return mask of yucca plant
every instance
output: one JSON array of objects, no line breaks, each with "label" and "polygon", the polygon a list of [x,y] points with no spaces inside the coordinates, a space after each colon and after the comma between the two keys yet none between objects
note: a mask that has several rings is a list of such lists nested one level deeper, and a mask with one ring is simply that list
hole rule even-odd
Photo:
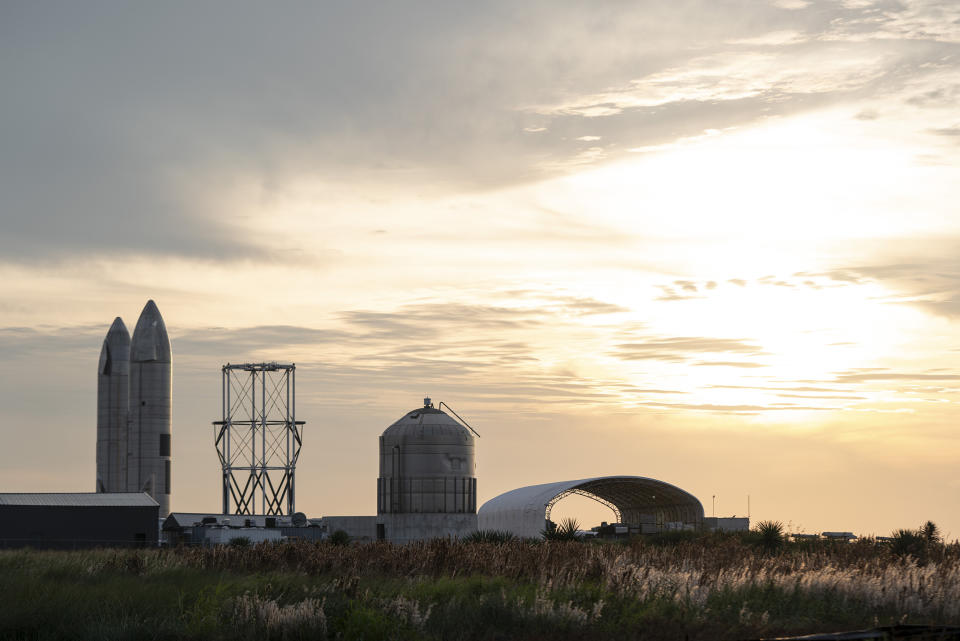
[{"label": "yucca plant", "polygon": [[935,544],[940,542],[941,540],[940,532],[938,526],[933,522],[928,520],[921,528],[920,533],[928,545],[929,544]]},{"label": "yucca plant", "polygon": [[761,521],[756,524],[755,530],[758,535],[758,544],[764,549],[768,551],[774,551],[782,547],[784,540],[784,527],[781,521]]},{"label": "yucca plant", "polygon": [[580,539],[578,532],[580,527],[578,521],[574,518],[570,517],[565,519],[559,524],[542,532],[544,539],[558,541],[576,541]]}]

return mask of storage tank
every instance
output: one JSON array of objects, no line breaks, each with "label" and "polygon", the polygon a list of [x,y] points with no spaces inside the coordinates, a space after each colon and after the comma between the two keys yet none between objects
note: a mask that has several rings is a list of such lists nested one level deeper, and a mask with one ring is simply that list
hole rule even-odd
[{"label": "storage tank", "polygon": [[430,399],[425,397],[423,406],[408,412],[384,431],[379,440],[380,472],[377,489],[378,538],[401,542],[412,540],[463,535],[476,530],[476,512],[475,439],[470,430],[446,413],[434,407]]}]

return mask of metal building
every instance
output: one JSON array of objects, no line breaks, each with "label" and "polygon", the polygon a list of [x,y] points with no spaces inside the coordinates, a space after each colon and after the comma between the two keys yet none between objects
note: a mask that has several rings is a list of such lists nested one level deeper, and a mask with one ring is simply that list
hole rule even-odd
[{"label": "metal building", "polygon": [[503,530],[522,537],[537,538],[551,526],[550,513],[555,504],[570,494],[583,495],[604,504],[612,510],[618,523],[626,524],[632,533],[652,533],[669,529],[700,528],[703,522],[704,512],[701,502],[686,491],[663,481],[637,476],[610,476],[543,484],[519,488],[500,495],[486,502],[477,513],[480,530]]},{"label": "metal building", "polygon": [[164,322],[154,301],[149,299],[141,314],[134,331],[130,347],[129,401],[130,420],[128,437],[127,492],[146,492],[159,502],[161,518],[170,512],[171,476],[171,348]]},{"label": "metal building", "polygon": [[293,540],[316,541],[323,539],[325,533],[320,526],[300,512],[289,516],[219,514],[197,513],[174,513],[170,514],[162,523],[163,542],[167,545],[212,545],[226,543],[238,538],[244,538],[252,542]]},{"label": "metal building", "polygon": [[130,335],[121,318],[117,317],[109,329],[102,346],[98,368],[97,440],[96,451],[96,492],[125,492],[127,480],[127,454]]},{"label": "metal building", "polygon": [[62,548],[67,549],[97,547],[156,546],[158,542],[158,502],[145,493],[2,493],[0,497],[0,547]]},{"label": "metal building", "polygon": [[476,505],[477,482],[475,474],[474,437],[472,430],[432,404],[430,398],[425,398],[423,407],[410,411],[385,430],[379,439],[380,473],[377,484],[377,538],[397,542],[451,536],[460,536],[475,531],[477,526]]}]

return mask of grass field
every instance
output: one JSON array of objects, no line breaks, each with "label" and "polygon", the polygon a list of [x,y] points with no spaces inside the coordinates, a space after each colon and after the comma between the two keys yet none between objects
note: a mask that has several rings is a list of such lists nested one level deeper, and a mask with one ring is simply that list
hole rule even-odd
[{"label": "grass field", "polygon": [[857,628],[901,622],[960,624],[960,545],[935,543],[905,551],[867,541],[845,544],[783,544],[771,549],[750,538],[716,535],[677,540],[655,539],[625,543],[508,541],[501,543],[438,541],[398,546],[383,543],[342,545],[304,543],[206,548],[58,552],[21,550],[0,552],[0,639],[293,639],[739,639]]}]

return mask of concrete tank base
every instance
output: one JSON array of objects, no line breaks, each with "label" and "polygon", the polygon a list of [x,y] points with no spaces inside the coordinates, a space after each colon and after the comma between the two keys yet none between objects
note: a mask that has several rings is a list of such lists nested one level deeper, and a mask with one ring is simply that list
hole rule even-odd
[{"label": "concrete tank base", "polygon": [[377,538],[396,543],[406,543],[412,541],[426,540],[438,538],[457,538],[469,535],[477,531],[477,515],[473,513],[402,513],[398,514],[382,514],[377,516]]}]

